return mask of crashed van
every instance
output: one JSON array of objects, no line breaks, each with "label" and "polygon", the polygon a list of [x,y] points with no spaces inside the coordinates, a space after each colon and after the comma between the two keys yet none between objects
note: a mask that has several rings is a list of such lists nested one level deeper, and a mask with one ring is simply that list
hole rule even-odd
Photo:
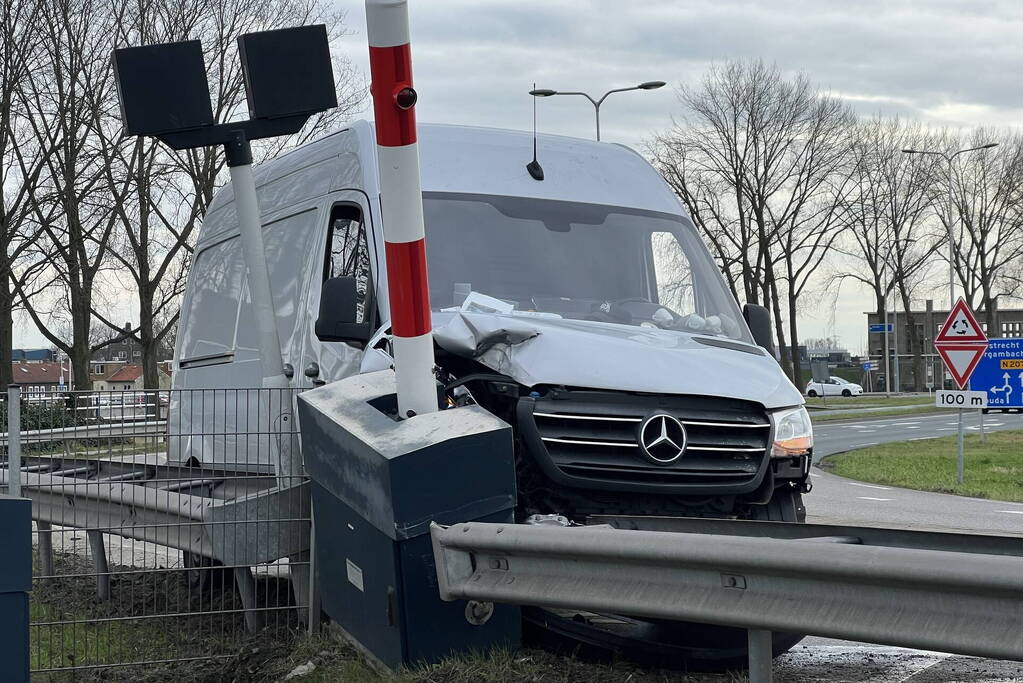
[{"label": "crashed van", "polygon": [[[542,181],[526,171],[534,143],[530,133],[446,125],[419,125],[419,145],[437,372],[448,405],[478,404],[511,425],[515,435],[519,520],[542,516],[583,524],[600,516],[701,516],[802,522],[813,435],[801,394],[786,378],[773,354],[769,316],[762,307],[738,304],[677,198],[647,161],[626,146],[548,135],[538,137]],[[389,312],[375,140],[372,124],[361,121],[262,165],[255,170],[266,252],[286,373],[299,390],[390,366]],[[177,337],[174,389],[258,388],[262,375],[231,186],[212,201],[196,245]],[[227,447],[203,439],[231,439],[231,424],[216,430],[188,429],[189,410],[173,415],[170,421],[189,437],[176,440],[170,456],[188,462],[270,472],[274,466],[266,449]]]}]

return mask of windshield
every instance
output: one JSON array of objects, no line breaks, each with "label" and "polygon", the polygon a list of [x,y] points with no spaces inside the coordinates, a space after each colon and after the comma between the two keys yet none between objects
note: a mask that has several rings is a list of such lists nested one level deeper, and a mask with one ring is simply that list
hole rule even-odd
[{"label": "windshield", "polygon": [[507,311],[671,329],[723,336],[752,343],[735,301],[691,223],[682,217],[642,210],[539,199],[467,194],[423,193],[432,307],[439,309],[460,307],[471,292],[500,300]]}]

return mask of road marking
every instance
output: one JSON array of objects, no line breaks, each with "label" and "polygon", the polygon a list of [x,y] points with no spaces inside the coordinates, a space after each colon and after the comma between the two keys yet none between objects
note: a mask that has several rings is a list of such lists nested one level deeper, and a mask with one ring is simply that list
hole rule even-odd
[{"label": "road marking", "polygon": [[939,428],[935,431],[953,431],[956,429],[952,427],[942,427],[944,428]]},{"label": "road marking", "polygon": [[918,426],[908,426],[904,428],[907,429],[920,429],[920,427]]},{"label": "road marking", "polygon": [[811,477],[815,477],[815,478],[820,476],[819,474],[811,472],[810,475]]},{"label": "road marking", "polygon": [[1023,510],[1001,510],[1000,512],[1006,513],[1009,514],[1018,514],[1023,515]]},{"label": "road marking", "polygon": [[875,445],[879,445],[878,442],[867,442],[869,443],[860,444],[851,446],[851,448],[860,448],[867,447]]},{"label": "road marking", "polygon": [[923,437],[916,437],[909,439],[909,441],[913,441],[926,440],[936,438],[932,436],[925,436]]},{"label": "road marking", "polygon": [[891,490],[891,487],[880,486],[867,484],[856,482],[849,482],[850,485],[868,488],[883,490]]},{"label": "road marking", "polygon": [[913,422],[905,422],[893,423],[892,427],[893,426],[902,426],[917,425],[919,424],[918,420]]},{"label": "road marking", "polygon": [[871,497],[861,496],[856,497],[859,499],[873,501],[884,502],[888,502],[894,499],[882,498]]}]

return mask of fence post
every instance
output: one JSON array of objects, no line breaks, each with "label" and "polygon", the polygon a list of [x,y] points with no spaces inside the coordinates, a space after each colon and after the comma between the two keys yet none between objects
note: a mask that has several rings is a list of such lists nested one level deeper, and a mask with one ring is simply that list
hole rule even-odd
[{"label": "fence post", "polygon": [[766,630],[748,629],[748,665],[749,683],[772,683],[773,640],[771,631]]},{"label": "fence post", "polygon": [[7,429],[8,461],[8,494],[13,497],[21,497],[21,457],[20,428],[20,387],[16,385],[9,385],[7,393],[8,404]]},{"label": "fence post", "polygon": [[310,506],[309,557],[308,572],[309,576],[308,607],[308,635],[314,635],[320,633],[321,604],[319,588],[318,569],[316,560],[317,552],[316,548],[315,519],[312,509]]}]

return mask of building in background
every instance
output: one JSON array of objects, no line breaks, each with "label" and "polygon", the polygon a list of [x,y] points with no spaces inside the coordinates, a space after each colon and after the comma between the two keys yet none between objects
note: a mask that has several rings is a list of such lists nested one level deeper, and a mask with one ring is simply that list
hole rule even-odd
[{"label": "building in background", "polygon": [[57,358],[55,350],[49,349],[12,349],[12,362],[38,363],[47,362],[56,362]]},{"label": "building in background", "polygon": [[[93,386],[96,391],[144,391],[143,369],[141,364],[131,364],[121,365],[108,363],[109,369],[103,376],[93,375]],[[161,390],[169,389],[171,376],[168,363],[160,363],[158,366],[159,386]]]},{"label": "building in background", "polygon": [[12,371],[13,383],[21,388],[22,394],[28,396],[59,392],[68,388],[70,380],[68,369],[64,367],[64,386],[61,386],[61,368],[59,363],[44,361],[19,361],[12,364]]},{"label": "building in background", "polygon": [[[951,379],[945,372],[940,358],[935,352],[933,341],[949,314],[948,308],[935,309],[932,300],[927,300],[923,310],[914,310],[910,312],[922,343],[921,351],[923,372],[920,385],[925,390],[953,388]],[[897,387],[893,381],[893,390],[912,391],[915,385],[913,371],[913,356],[909,351],[909,340],[910,328],[906,311],[890,311],[887,317],[892,329],[888,334],[888,348],[892,376],[898,380]],[[996,317],[998,329],[993,332],[988,329],[983,309],[975,311],[985,333],[990,338],[1023,338],[1023,309],[1006,309],[998,308]],[[869,358],[878,363],[877,378],[884,378],[885,333],[878,331],[868,331],[877,328],[884,322],[877,312],[867,312]]]}]

